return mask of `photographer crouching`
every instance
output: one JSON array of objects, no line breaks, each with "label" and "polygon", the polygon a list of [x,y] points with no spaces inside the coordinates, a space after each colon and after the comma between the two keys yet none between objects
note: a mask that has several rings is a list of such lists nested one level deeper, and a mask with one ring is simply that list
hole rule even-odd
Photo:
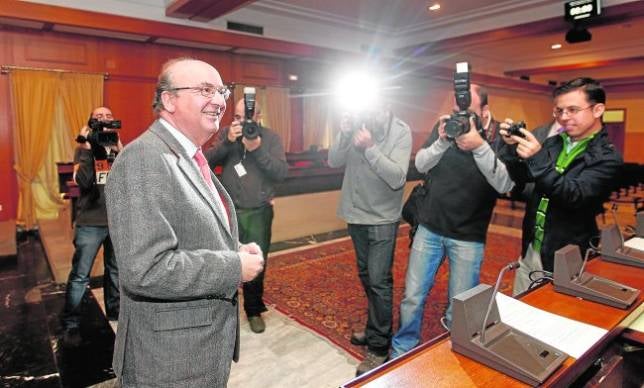
[{"label": "photographer crouching", "polygon": [[103,285],[106,314],[109,320],[118,320],[119,310],[119,292],[118,271],[113,248],[108,229],[104,191],[105,185],[111,164],[116,156],[123,148],[116,129],[120,128],[120,121],[114,120],[111,110],[105,107],[99,107],[94,109],[86,126],[82,128],[76,140],[79,144],[75,150],[73,180],[80,188],[80,195],[76,204],[74,239],[75,252],[72,261],[72,266],[66,286],[66,297],[62,320],[65,332],[62,344],[72,347],[80,345],[82,340],[80,330],[82,304],[90,278],[90,273],[100,246],[103,245],[104,267]]},{"label": "photographer crouching", "polygon": [[494,151],[504,143],[497,134],[498,122],[494,121],[489,108],[487,91],[479,85],[470,84],[468,63],[458,63],[454,79],[454,85],[456,106],[453,114],[441,116],[439,122],[435,124],[430,136],[415,156],[415,165],[418,171],[427,174],[427,193],[420,204],[418,229],[413,240],[406,276],[404,297],[400,307],[400,327],[392,341],[392,359],[419,345],[423,314],[426,298],[434,283],[436,274],[445,257],[449,257],[448,305],[441,323],[448,331],[451,324],[452,297],[478,285],[487,231],[498,194],[510,191],[514,185],[505,166],[497,157]]}]

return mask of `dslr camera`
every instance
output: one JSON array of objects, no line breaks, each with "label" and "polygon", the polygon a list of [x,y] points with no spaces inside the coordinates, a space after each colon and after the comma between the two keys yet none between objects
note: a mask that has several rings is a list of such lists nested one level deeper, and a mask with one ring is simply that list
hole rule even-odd
[{"label": "dslr camera", "polygon": [[121,128],[121,120],[103,121],[93,118],[89,118],[87,125],[90,128],[90,132],[87,137],[79,135],[76,139],[77,142],[82,144],[88,141],[93,145],[93,149],[95,145],[106,147],[117,145],[119,138],[117,130]]},{"label": "dslr camera", "polygon": [[508,134],[508,137],[514,135],[523,138],[527,137],[521,132],[520,128],[521,129],[526,129],[526,125],[524,121],[521,121],[514,123],[506,130]]},{"label": "dslr camera", "polygon": [[256,104],[256,92],[255,88],[251,87],[245,87],[244,90],[244,118],[242,122],[242,135],[247,139],[252,140],[256,138],[261,135],[261,128],[260,124],[253,120],[255,114]]},{"label": "dslr camera", "polygon": [[453,140],[465,133],[469,132],[470,128],[470,118],[472,118],[478,131],[482,126],[479,116],[468,109],[471,103],[470,80],[470,71],[468,62],[460,62],[456,64],[456,71],[454,75],[454,90],[456,103],[459,110],[453,113],[445,123],[444,130],[449,140]]}]

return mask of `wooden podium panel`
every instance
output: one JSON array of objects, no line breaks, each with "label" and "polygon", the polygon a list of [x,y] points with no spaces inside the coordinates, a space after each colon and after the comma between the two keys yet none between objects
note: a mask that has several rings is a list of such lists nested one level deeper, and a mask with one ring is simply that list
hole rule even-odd
[{"label": "wooden podium panel", "polygon": [[[431,341],[376,369],[347,383],[343,387],[395,387],[399,388],[427,386],[436,387],[524,387],[526,384],[477,362],[465,356],[452,351],[448,333]],[[609,330],[604,336],[579,359],[569,357],[559,369],[545,382],[543,386],[567,386],[580,376],[599,356],[606,347],[632,322],[644,312],[643,297],[641,293],[636,302],[627,310],[619,309],[567,295],[555,292],[551,283],[547,284],[522,296],[520,300],[534,307],[568,318]],[[617,264],[595,259],[588,263],[586,271],[638,289],[644,288],[644,269]]]}]

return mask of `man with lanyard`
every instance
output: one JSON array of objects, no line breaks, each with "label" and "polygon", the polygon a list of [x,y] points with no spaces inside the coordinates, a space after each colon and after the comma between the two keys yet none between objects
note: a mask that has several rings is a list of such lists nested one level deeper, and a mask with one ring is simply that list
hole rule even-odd
[{"label": "man with lanyard", "polygon": [[[286,178],[288,173],[288,166],[281,138],[274,130],[259,125],[259,135],[251,139],[243,136],[242,125],[245,115],[245,107],[244,98],[236,102],[233,120],[229,127],[220,132],[218,141],[205,154],[211,168],[220,165],[224,167],[221,177],[222,183],[231,196],[235,206],[238,222],[240,242],[245,243],[256,242],[264,253],[265,265],[264,270],[253,280],[243,284],[244,308],[251,330],[255,333],[262,333],[265,329],[265,323],[261,314],[267,311],[263,298],[266,263],[271,242],[273,215],[273,200],[275,193],[275,186]],[[252,119],[259,124],[261,111],[258,106]]]},{"label": "man with lanyard", "polygon": [[561,134],[547,139],[541,144],[535,136],[525,129],[521,130],[526,137],[509,136],[505,130],[513,123],[509,118],[501,126],[501,133],[508,146],[503,149],[502,156],[519,191],[526,182],[534,182],[534,189],[528,198],[523,226],[521,267],[516,272],[513,291],[515,295],[526,291],[530,285],[530,273],[534,271],[552,271],[554,264],[554,252],[568,244],[577,244],[583,253],[589,248],[591,238],[598,234],[596,219],[614,186],[614,182],[622,165],[622,158],[610,142],[602,121],[606,98],[603,87],[596,81],[590,78],[577,78],[558,87],[553,92],[554,102],[553,115],[562,128]]}]

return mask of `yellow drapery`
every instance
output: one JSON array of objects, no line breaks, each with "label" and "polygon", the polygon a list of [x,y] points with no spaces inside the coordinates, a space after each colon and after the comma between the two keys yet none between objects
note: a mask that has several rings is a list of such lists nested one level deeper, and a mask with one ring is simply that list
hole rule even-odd
[{"label": "yellow drapery", "polygon": [[280,137],[285,151],[288,152],[289,150],[291,134],[291,114],[289,93],[289,89],[274,87],[266,87],[264,109],[268,114],[264,124],[264,125],[274,130]]},{"label": "yellow drapery", "polygon": [[56,73],[33,70],[16,70],[11,71],[10,80],[15,129],[14,136],[14,159],[16,163],[14,167],[17,173],[19,189],[18,214],[18,220],[29,229],[33,228],[35,221],[35,207],[31,184],[43,163],[52,130],[52,120],[54,113],[54,105],[58,84],[58,77]]},{"label": "yellow drapery", "polygon": [[58,182],[55,162],[62,160],[67,161],[71,159],[75,144],[73,140],[94,107],[101,105],[103,89],[103,76],[49,71],[16,69],[11,71],[10,78],[15,129],[14,134],[14,156],[19,186],[18,223],[24,224],[27,229],[32,229],[38,216],[50,218],[56,216],[62,202],[55,196],[58,192]]},{"label": "yellow drapery", "polygon": [[70,161],[73,157],[73,140],[65,122],[63,106],[61,99],[56,99],[55,108],[55,112],[52,121],[53,127],[51,136],[42,165],[31,185],[35,208],[35,216],[37,220],[48,219],[57,219],[59,210],[66,204],[60,194],[56,164],[56,161]]},{"label": "yellow drapery", "polygon": [[329,148],[333,140],[333,136],[332,115],[330,97],[325,94],[320,96],[307,96],[303,97],[303,147],[306,151],[311,145],[316,145],[320,148]]},{"label": "yellow drapery", "polygon": [[101,74],[90,74],[64,73],[60,75],[62,80],[61,87],[61,94],[64,105],[67,127],[73,139],[77,136],[79,129],[86,125],[87,121],[92,110],[101,105],[103,97],[104,76]]}]

